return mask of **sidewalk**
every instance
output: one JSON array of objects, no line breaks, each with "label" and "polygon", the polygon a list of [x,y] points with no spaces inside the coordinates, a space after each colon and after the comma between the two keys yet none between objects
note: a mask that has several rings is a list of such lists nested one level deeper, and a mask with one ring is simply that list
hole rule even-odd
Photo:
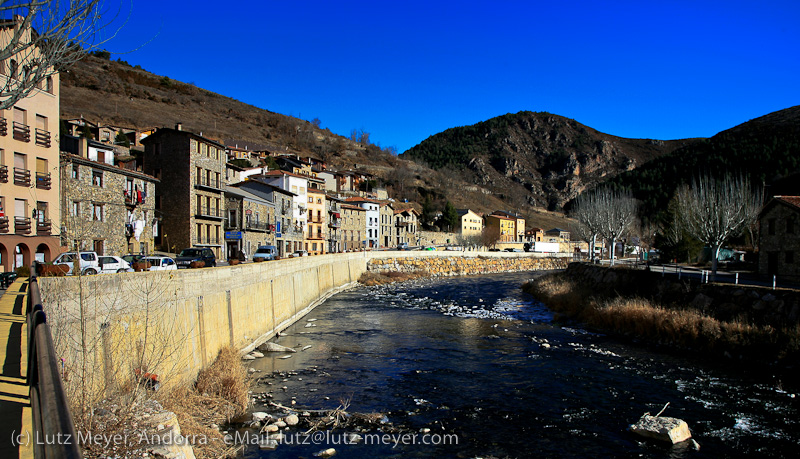
[{"label": "sidewalk", "polygon": [[29,391],[26,379],[27,374],[27,324],[26,319],[28,278],[18,279],[6,290],[0,290],[0,352],[0,362],[2,366],[0,373],[0,458],[34,458],[30,442],[25,446],[19,447],[12,442],[12,437],[22,434],[25,442],[24,435],[32,431],[32,424]]}]

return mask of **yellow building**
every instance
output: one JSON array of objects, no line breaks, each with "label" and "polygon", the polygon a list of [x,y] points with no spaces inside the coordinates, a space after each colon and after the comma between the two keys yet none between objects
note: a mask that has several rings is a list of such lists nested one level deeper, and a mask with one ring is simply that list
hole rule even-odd
[{"label": "yellow building", "polygon": [[490,230],[499,231],[499,238],[498,242],[511,242],[515,241],[516,233],[515,229],[516,225],[516,219],[500,215],[492,214],[485,217],[485,227]]},{"label": "yellow building", "polygon": [[307,190],[308,201],[307,210],[308,214],[307,219],[308,224],[305,240],[305,248],[309,255],[318,255],[326,253],[326,235],[327,215],[326,196],[324,191],[319,189],[309,188]]},{"label": "yellow building", "polygon": [[[34,260],[50,261],[61,252],[58,223],[61,219],[58,179],[59,175],[59,147],[57,135],[59,124],[59,77],[57,73],[46,79],[27,96],[8,109],[0,110],[0,263],[5,272],[20,266],[29,266]],[[5,88],[14,83],[14,79],[20,78],[26,66],[25,60],[35,57],[38,50],[34,48],[0,62],[0,85]],[[0,48],[6,48],[23,19],[17,17],[9,21],[0,21]],[[21,33],[21,41],[30,42],[30,30]]]},{"label": "yellow building", "polygon": [[464,236],[471,236],[480,235],[483,229],[483,218],[479,215],[469,209],[457,209],[461,223],[459,233]]}]

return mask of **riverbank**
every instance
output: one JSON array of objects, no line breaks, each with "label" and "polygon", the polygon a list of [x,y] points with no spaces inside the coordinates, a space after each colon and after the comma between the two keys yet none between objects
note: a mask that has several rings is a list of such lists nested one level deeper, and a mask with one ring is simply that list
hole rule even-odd
[{"label": "riverbank", "polygon": [[800,353],[800,326],[798,320],[800,297],[795,291],[770,291],[765,289],[682,282],[662,278],[656,273],[599,267],[572,263],[566,271],[547,275],[526,283],[522,289],[548,305],[561,317],[582,322],[592,328],[653,344],[714,357],[723,356],[729,359],[757,363],[781,364],[794,371]]}]

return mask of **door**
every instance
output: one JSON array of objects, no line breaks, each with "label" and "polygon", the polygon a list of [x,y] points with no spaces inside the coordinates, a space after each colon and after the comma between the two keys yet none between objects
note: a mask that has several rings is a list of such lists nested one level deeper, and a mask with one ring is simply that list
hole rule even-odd
[{"label": "door", "polygon": [[768,275],[777,275],[778,267],[778,252],[768,252]]}]

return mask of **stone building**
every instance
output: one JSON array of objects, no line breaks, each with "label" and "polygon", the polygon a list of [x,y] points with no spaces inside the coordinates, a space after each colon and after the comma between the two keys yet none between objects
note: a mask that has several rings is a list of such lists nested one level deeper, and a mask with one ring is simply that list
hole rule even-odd
[{"label": "stone building", "polygon": [[395,229],[395,246],[404,243],[410,245],[418,245],[418,220],[419,214],[414,208],[409,208],[407,209],[399,209],[394,211]]},{"label": "stone building", "polygon": [[265,182],[254,176],[249,180],[231,185],[245,190],[255,195],[274,203],[275,244],[278,249],[279,256],[284,257],[302,248],[304,233],[293,224],[293,208],[294,202],[297,198],[296,194]]},{"label": "stone building", "polygon": [[[0,265],[3,271],[10,271],[21,266],[29,266],[34,260],[51,261],[61,252],[58,223],[62,220],[58,186],[55,182],[58,176],[59,152],[57,137],[59,122],[59,75],[55,73],[47,78],[26,97],[19,100],[10,108],[0,111]],[[17,54],[13,54],[0,61],[0,86],[6,89],[16,86],[30,59],[37,58],[38,48],[31,48]],[[9,20],[0,20],[0,43],[8,43],[16,35],[22,44],[30,41],[30,30],[21,30],[24,18],[17,16]]]},{"label": "stone building", "polygon": [[800,196],[774,196],[764,207],[759,216],[759,261],[758,268],[759,274],[772,276],[773,275],[795,281],[800,280],[800,225]]},{"label": "stone building", "polygon": [[358,251],[365,250],[367,244],[366,233],[367,222],[366,218],[367,210],[361,207],[347,203],[344,203],[340,205],[342,218],[341,229],[342,239],[341,241],[342,249],[346,252]]},{"label": "stone building", "polygon": [[[158,181],[153,177],[143,173],[115,166],[113,154],[101,148],[94,148],[95,152],[108,152],[103,161],[91,160],[86,157],[67,153],[61,153],[60,181],[62,204],[61,233],[62,245],[70,249],[91,250],[103,255],[123,255],[129,253],[151,254],[154,248],[154,237],[158,232],[159,226],[155,206],[155,190]],[[88,140],[82,139],[85,146]]]},{"label": "stone building", "polygon": [[342,226],[342,219],[341,206],[344,202],[344,200],[329,194],[326,197],[326,202],[328,214],[328,253],[336,253],[344,251],[343,245]]},{"label": "stone building", "polygon": [[141,141],[145,145],[144,162],[144,171],[160,180],[156,190],[156,208],[162,218],[162,233],[156,236],[156,243],[169,253],[189,247],[206,247],[213,250],[217,258],[225,258],[223,243],[223,221],[225,217],[225,200],[224,196],[226,155],[224,145],[196,134],[183,130],[179,123],[175,129],[161,128]]},{"label": "stone building", "polygon": [[394,218],[394,208],[391,201],[379,201],[380,208],[379,209],[380,227],[379,239],[381,247],[391,247],[395,245],[393,236]]},{"label": "stone building", "polygon": [[305,240],[305,249],[311,255],[318,255],[326,253],[326,236],[328,232],[326,227],[328,214],[326,204],[326,196],[323,190],[313,188],[309,188],[307,193],[308,197],[308,204],[307,208],[308,214],[308,228]]},{"label": "stone building", "polygon": [[237,258],[241,250],[245,259],[250,259],[259,245],[276,245],[275,234],[276,227],[275,222],[275,206],[273,202],[241,188],[230,186],[226,186],[225,191],[226,203],[225,238],[227,258]]}]

